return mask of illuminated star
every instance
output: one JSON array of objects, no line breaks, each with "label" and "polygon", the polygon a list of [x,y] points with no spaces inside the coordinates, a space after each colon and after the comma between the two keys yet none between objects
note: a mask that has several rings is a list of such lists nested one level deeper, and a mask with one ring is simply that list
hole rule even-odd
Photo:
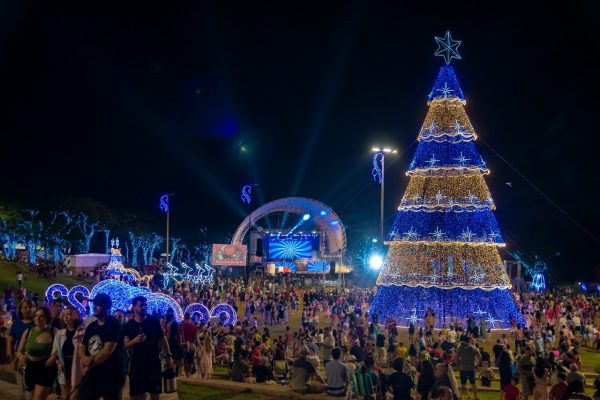
[{"label": "illuminated star", "polygon": [[418,195],[416,195],[411,198],[411,200],[414,202],[412,203],[416,203],[422,198]]},{"label": "illuminated star", "polygon": [[471,278],[473,281],[479,284],[481,284],[485,278],[485,274],[481,272],[476,272]]},{"label": "illuminated star", "polygon": [[473,237],[476,236],[472,231],[471,232],[468,226],[460,235],[463,240],[468,241],[472,241]]},{"label": "illuminated star", "polygon": [[440,230],[439,225],[434,232],[430,233],[430,235],[434,236],[435,240],[438,241],[442,239],[445,234]]},{"label": "illuminated star", "polygon": [[412,315],[410,317],[406,318],[408,321],[413,323],[413,325],[416,325],[417,321],[420,321],[421,319],[417,317],[416,313],[417,313],[416,307],[411,310],[412,311]]},{"label": "illuminated star", "polygon": [[466,158],[463,154],[462,152],[461,152],[459,157],[453,159],[457,161],[461,167],[464,167],[469,160],[470,162],[470,159]]},{"label": "illuminated star", "polygon": [[417,235],[417,234],[414,230],[413,226],[412,225],[408,232],[405,232],[404,234],[407,238],[407,240],[412,240],[416,239]]},{"label": "illuminated star", "polygon": [[490,241],[495,242],[496,240],[500,235],[492,231],[491,231],[488,236],[490,239]]},{"label": "illuminated star", "polygon": [[458,120],[455,120],[454,128],[456,132],[456,133],[460,134],[464,132],[461,130],[465,127],[461,125]]},{"label": "illuminated star", "polygon": [[486,163],[481,156],[480,157],[480,168],[484,169],[488,168],[487,167]]},{"label": "illuminated star", "polygon": [[436,283],[436,281],[440,276],[436,273],[434,272],[431,276],[430,274],[430,279],[432,283]]},{"label": "illuminated star", "polygon": [[477,314],[480,316],[485,314],[488,313],[482,310],[481,309],[479,305],[477,306],[477,310],[472,313]]},{"label": "illuminated star", "polygon": [[447,196],[443,196],[440,190],[438,190],[438,191],[434,197],[438,205],[442,202],[441,201]]},{"label": "illuminated star", "polygon": [[435,56],[442,56],[445,60],[446,65],[449,65],[453,58],[461,59],[461,57],[457,50],[461,43],[461,41],[453,40],[449,31],[448,30],[443,38],[435,37],[435,40],[438,45],[438,48],[435,53]]},{"label": "illuminated star", "polygon": [[427,159],[426,163],[429,164],[430,168],[434,167],[440,160],[435,158],[435,154],[432,154],[432,156],[428,161]]},{"label": "illuminated star", "polygon": [[492,329],[495,329],[496,327],[496,323],[500,322],[502,321],[491,316],[491,315],[488,311],[488,317],[486,320],[486,322],[490,325]]},{"label": "illuminated star", "polygon": [[446,81],[441,89],[436,89],[436,91],[442,92],[443,97],[446,98],[450,96],[448,96],[451,92],[455,91],[448,87],[448,83]]},{"label": "illuminated star", "polygon": [[467,196],[465,196],[465,200],[466,198],[472,205],[477,199],[478,198],[474,195],[469,191]]}]

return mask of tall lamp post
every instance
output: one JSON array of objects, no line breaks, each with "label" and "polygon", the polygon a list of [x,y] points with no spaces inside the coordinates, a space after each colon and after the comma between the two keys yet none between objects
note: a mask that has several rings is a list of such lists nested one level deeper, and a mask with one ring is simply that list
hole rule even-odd
[{"label": "tall lamp post", "polygon": [[380,239],[383,244],[384,241],[384,190],[385,168],[385,154],[397,154],[397,149],[373,147],[372,150],[375,153],[373,157],[373,167],[372,174],[375,181],[381,184],[380,207]]},{"label": "tall lamp post", "polygon": [[159,202],[159,207],[162,211],[166,213],[166,263],[170,262],[169,261],[169,253],[170,219],[170,197],[174,195],[166,193],[161,196]]}]

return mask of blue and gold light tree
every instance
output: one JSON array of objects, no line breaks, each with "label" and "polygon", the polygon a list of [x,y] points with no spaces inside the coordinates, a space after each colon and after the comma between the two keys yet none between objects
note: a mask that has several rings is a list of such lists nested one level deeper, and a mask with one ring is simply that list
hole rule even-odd
[{"label": "blue and gold light tree", "polygon": [[494,213],[495,205],[483,176],[490,172],[475,145],[477,136],[464,109],[466,102],[453,68],[449,65],[452,58],[460,58],[457,49],[461,42],[453,41],[448,31],[444,38],[435,38],[439,46],[436,54],[444,57],[446,65],[442,66],[428,99],[428,112],[418,136],[418,147],[407,172],[410,180],[399,207],[399,211],[386,242],[389,249],[377,282],[378,292],[368,314],[378,313],[379,322],[393,316],[401,327],[422,320],[428,308],[434,311],[437,328],[456,319],[464,322],[466,318],[485,319],[489,328],[509,328],[512,317],[522,324],[522,318],[509,291],[510,283],[498,251],[504,244]]}]

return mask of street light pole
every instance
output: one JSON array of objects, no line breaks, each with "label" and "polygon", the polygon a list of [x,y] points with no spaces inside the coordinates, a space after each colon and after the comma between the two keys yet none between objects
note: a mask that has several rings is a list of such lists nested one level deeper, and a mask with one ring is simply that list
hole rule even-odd
[{"label": "street light pole", "polygon": [[168,193],[161,196],[159,202],[159,207],[162,211],[166,213],[166,258],[165,263],[169,263],[169,258],[170,224],[170,197],[174,195]]},{"label": "street light pole", "polygon": [[389,148],[385,148],[381,149],[377,147],[371,149],[376,153],[373,158],[373,169],[372,174],[376,182],[378,180],[381,185],[380,202],[380,232],[379,236],[382,243],[384,242],[384,193],[385,171],[385,154],[396,154],[397,150],[393,150]]}]

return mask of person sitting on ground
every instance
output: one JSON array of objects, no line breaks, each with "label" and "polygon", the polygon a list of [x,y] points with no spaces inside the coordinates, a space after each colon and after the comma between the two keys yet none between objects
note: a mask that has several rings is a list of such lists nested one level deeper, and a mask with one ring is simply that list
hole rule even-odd
[{"label": "person sitting on ground", "polygon": [[489,362],[487,361],[482,361],[482,366],[479,372],[480,377],[481,381],[481,385],[485,387],[491,387],[491,381],[497,377],[490,367]]},{"label": "person sitting on ground", "polygon": [[341,350],[339,347],[331,349],[332,360],[325,365],[325,368],[327,380],[327,394],[331,396],[340,397],[344,397],[346,394],[346,389],[350,379],[347,366],[344,363],[340,362]]},{"label": "person sitting on ground", "polygon": [[585,388],[586,383],[585,376],[584,374],[580,372],[578,366],[575,364],[571,364],[570,367],[570,372],[567,376],[567,382],[570,386],[573,382],[577,380],[581,382],[583,387]]},{"label": "person sitting on ground", "polygon": [[260,363],[254,370],[254,376],[257,383],[269,383],[269,381],[274,382],[273,372],[269,364],[270,364],[268,358],[265,356],[261,356]]},{"label": "person sitting on ground", "polygon": [[247,360],[248,356],[248,351],[241,349],[234,353],[234,360],[231,367],[230,376],[233,381],[239,382],[243,382],[249,377],[249,373],[252,366]]},{"label": "person sitting on ground", "polygon": [[[325,381],[321,375],[318,372],[312,363],[307,359],[309,352],[308,347],[302,346],[299,350],[299,358],[292,363],[291,372],[291,387],[293,391],[304,394],[309,393],[320,393],[324,392],[326,388]],[[319,383],[311,383],[310,381],[313,376]]]},{"label": "person sitting on ground", "polygon": [[592,400],[592,397],[584,393],[584,385],[581,380],[577,379],[569,384],[567,389],[562,398],[562,399],[566,399],[571,400],[571,399],[586,400]]},{"label": "person sitting on ground", "polygon": [[377,396],[379,384],[379,378],[374,368],[375,364],[375,360],[373,356],[367,356],[362,367],[358,369],[352,377],[352,386],[353,394],[363,396],[363,400],[375,400]]}]

